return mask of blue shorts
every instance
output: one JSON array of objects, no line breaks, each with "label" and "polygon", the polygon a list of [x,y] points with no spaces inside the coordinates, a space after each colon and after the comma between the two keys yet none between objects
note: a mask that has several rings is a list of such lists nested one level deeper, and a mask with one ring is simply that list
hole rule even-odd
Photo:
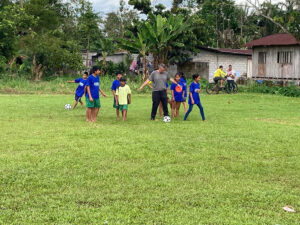
[{"label": "blue shorts", "polygon": [[75,100],[76,102],[80,102],[82,97],[79,96],[75,94]]}]

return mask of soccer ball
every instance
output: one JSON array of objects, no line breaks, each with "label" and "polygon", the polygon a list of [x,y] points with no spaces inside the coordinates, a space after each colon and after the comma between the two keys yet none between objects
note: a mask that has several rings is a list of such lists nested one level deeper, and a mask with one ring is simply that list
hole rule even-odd
[{"label": "soccer ball", "polygon": [[171,118],[169,116],[165,116],[163,120],[163,122],[166,122],[167,123],[171,122]]},{"label": "soccer ball", "polygon": [[65,106],[65,110],[71,110],[72,106],[70,104],[66,104]]}]

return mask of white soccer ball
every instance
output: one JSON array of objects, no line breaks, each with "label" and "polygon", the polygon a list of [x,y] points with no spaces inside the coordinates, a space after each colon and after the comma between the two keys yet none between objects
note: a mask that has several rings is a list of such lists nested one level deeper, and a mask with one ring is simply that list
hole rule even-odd
[{"label": "white soccer ball", "polygon": [[166,122],[167,123],[171,122],[171,118],[169,116],[165,116],[163,120],[163,122]]},{"label": "white soccer ball", "polygon": [[66,104],[65,106],[65,110],[71,110],[72,106],[70,104]]}]

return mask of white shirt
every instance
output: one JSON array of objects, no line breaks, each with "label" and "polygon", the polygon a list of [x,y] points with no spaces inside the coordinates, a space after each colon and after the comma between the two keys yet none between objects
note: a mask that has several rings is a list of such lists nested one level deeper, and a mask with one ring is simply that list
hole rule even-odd
[{"label": "white shirt", "polygon": [[232,75],[236,76],[236,72],[233,70],[230,71],[227,71],[227,76],[228,74],[227,80],[235,80],[233,78],[228,75]]}]

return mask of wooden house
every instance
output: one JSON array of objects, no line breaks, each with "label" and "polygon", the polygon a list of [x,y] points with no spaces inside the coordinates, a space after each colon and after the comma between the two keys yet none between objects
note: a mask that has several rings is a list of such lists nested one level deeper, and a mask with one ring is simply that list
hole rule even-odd
[{"label": "wooden house", "polygon": [[252,41],[246,44],[246,47],[253,50],[252,61],[252,79],[261,80],[286,81],[300,81],[300,42],[294,37],[290,34],[284,33],[280,33],[264,37],[260,39]]}]

